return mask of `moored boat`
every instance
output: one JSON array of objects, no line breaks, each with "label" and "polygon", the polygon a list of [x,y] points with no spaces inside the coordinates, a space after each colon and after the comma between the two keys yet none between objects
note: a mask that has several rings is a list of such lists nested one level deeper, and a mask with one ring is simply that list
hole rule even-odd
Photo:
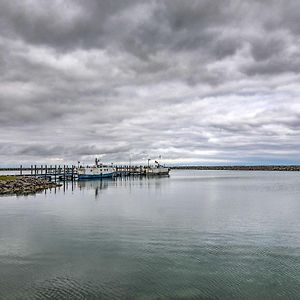
[{"label": "moored boat", "polygon": [[89,179],[109,178],[113,177],[115,174],[115,170],[116,169],[111,166],[100,164],[97,158],[95,161],[95,165],[91,166],[80,166],[77,168],[78,180]]},{"label": "moored boat", "polygon": [[166,167],[150,167],[146,169],[146,175],[169,175],[170,169]]},{"label": "moored boat", "polygon": [[[167,167],[160,165],[156,160],[155,162],[155,166],[149,166],[149,164],[148,163],[148,167],[145,170],[146,175],[169,175],[170,169]],[[149,162],[149,160],[147,161]]]}]

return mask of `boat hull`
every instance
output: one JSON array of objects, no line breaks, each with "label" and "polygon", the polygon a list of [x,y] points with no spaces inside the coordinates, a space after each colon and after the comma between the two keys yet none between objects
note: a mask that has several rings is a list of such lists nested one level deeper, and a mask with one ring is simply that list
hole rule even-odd
[{"label": "boat hull", "polygon": [[88,180],[95,179],[108,178],[112,178],[114,176],[114,172],[110,172],[112,173],[94,174],[78,174],[78,180]]}]

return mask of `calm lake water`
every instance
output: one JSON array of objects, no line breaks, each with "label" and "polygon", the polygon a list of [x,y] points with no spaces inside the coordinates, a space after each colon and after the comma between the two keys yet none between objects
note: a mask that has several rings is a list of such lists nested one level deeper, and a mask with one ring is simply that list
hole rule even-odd
[{"label": "calm lake water", "polygon": [[283,172],[189,171],[173,171],[168,178],[131,178],[112,180],[77,182],[61,188],[32,196],[0,197],[0,299],[215,299],[300,299],[300,173]]}]

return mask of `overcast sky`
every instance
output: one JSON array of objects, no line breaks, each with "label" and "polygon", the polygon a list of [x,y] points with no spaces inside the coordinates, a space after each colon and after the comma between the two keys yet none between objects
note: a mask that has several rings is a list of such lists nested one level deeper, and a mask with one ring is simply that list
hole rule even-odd
[{"label": "overcast sky", "polygon": [[0,0],[0,164],[37,163],[62,164],[80,161],[89,162],[96,156],[107,162],[145,161],[148,157],[156,158],[161,154],[163,162],[190,164],[227,164],[300,163],[300,0],[253,0],[249,1],[227,0],[159,0],[155,1],[107,0],[64,1],[60,0]]}]

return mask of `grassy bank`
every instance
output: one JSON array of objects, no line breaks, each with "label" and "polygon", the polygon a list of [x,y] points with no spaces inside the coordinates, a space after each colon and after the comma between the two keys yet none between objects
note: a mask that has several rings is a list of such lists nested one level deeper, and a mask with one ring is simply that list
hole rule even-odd
[{"label": "grassy bank", "polygon": [[0,175],[0,181],[4,181],[15,180],[17,177],[18,176],[10,175]]}]

